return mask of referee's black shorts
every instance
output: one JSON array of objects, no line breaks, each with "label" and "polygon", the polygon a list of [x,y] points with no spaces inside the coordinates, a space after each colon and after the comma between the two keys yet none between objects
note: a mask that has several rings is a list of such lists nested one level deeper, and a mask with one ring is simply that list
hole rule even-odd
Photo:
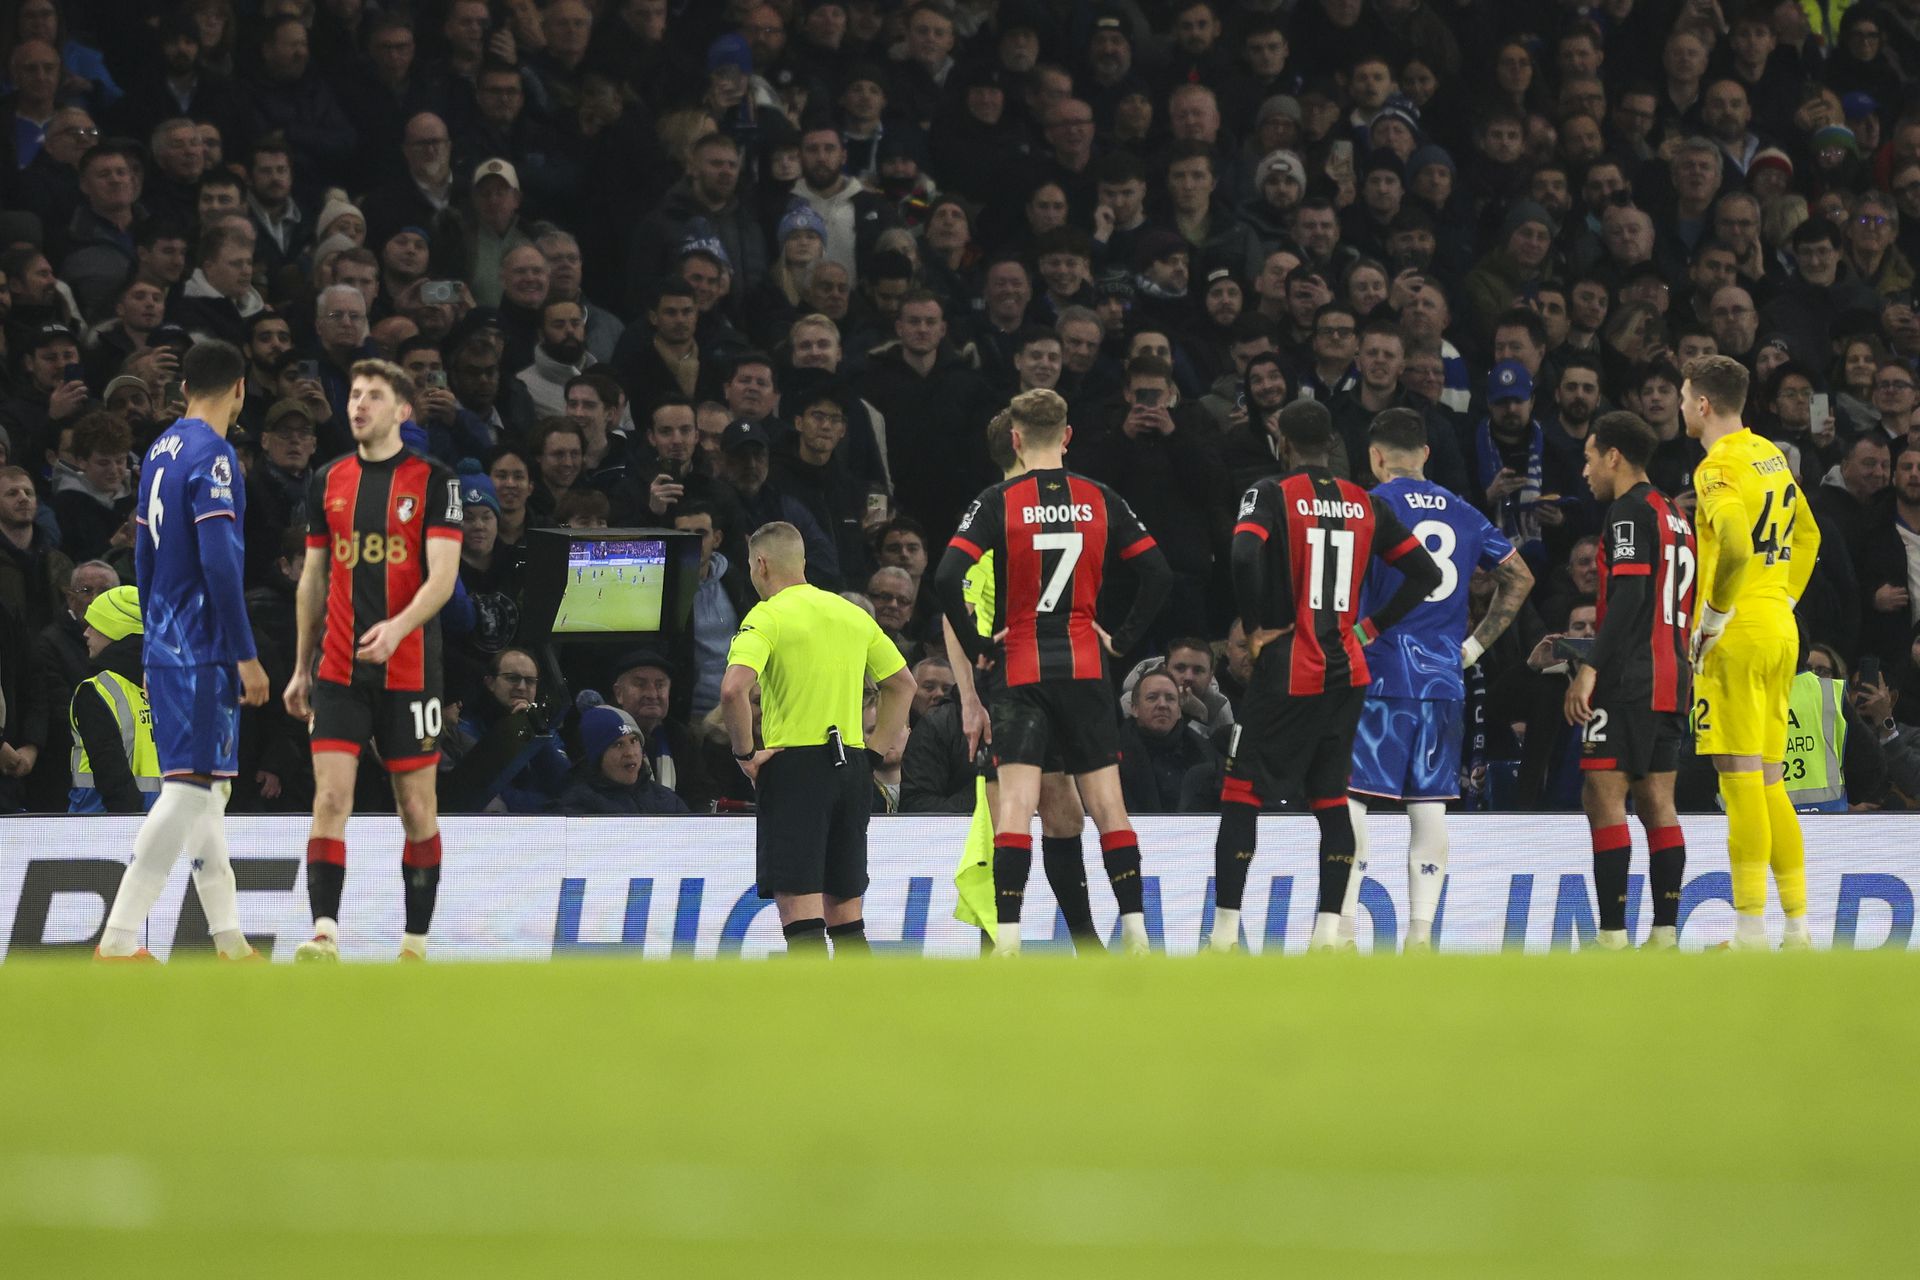
[{"label": "referee's black shorts", "polygon": [[840,751],[828,745],[780,749],[759,771],[756,793],[757,891],[762,900],[779,893],[799,895],[822,893],[845,900],[862,896],[868,887],[867,835],[872,803],[870,768],[865,750],[846,747],[842,764]]}]

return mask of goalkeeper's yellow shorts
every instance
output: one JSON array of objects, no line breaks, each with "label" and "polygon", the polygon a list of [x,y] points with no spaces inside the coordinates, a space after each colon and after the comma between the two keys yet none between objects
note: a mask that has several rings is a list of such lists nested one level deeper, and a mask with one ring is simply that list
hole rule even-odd
[{"label": "goalkeeper's yellow shorts", "polygon": [[1691,719],[1697,755],[1759,756],[1765,764],[1784,762],[1789,699],[1798,656],[1798,636],[1789,613],[1784,630],[1777,619],[1756,620],[1745,626],[1737,613],[1715,646],[1708,653],[1694,681]]}]

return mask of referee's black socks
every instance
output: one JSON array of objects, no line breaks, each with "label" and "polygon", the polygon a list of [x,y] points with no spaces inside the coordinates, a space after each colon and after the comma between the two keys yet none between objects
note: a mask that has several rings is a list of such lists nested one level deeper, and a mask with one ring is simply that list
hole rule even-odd
[{"label": "referee's black socks", "polygon": [[827,950],[827,927],[824,918],[815,917],[791,922],[782,927],[789,955],[814,954],[825,955]]},{"label": "referee's black socks", "polygon": [[1026,884],[1030,875],[1032,856],[1032,838],[1028,832],[1000,833],[995,836],[993,867],[997,922],[1016,923],[1020,921]]},{"label": "referee's black socks", "polygon": [[1071,937],[1077,940],[1090,939],[1098,941],[1099,934],[1092,917],[1081,836],[1048,836],[1042,835],[1043,867]]},{"label": "referee's black socks", "polygon": [[1120,915],[1139,914],[1144,910],[1143,898],[1142,863],[1136,835],[1130,828],[1101,834],[1103,862],[1112,885]]},{"label": "referee's black socks", "polygon": [[865,931],[864,918],[829,926],[826,930],[827,937],[831,940],[833,954],[836,958],[871,955],[871,950]]}]

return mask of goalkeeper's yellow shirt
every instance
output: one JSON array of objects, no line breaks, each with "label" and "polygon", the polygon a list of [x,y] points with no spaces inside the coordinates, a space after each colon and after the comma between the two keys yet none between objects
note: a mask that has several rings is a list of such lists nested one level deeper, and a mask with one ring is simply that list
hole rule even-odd
[{"label": "goalkeeper's yellow shirt", "polygon": [[[1805,505],[1784,455],[1774,444],[1742,428],[1716,441],[1695,471],[1699,565],[1699,600],[1723,612],[1732,611],[1743,630],[1756,624],[1772,625],[1794,635],[1793,603],[1804,590],[1819,546],[1818,526]],[[1751,542],[1752,554],[1743,567],[1721,564],[1727,544],[1739,545],[1743,535]]]}]

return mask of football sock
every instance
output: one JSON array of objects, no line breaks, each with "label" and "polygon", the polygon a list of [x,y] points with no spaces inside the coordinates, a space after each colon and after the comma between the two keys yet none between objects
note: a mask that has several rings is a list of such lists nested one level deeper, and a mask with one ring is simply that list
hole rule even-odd
[{"label": "football sock", "polygon": [[1369,843],[1366,820],[1367,808],[1363,802],[1349,796],[1348,805],[1355,844],[1353,872],[1349,877],[1341,909],[1343,938],[1353,939],[1357,932],[1358,897],[1368,868]]},{"label": "football sock", "polygon": [[1621,823],[1591,830],[1593,871],[1600,930],[1624,932],[1631,852],[1631,836],[1628,824]]},{"label": "football sock", "polygon": [[1650,885],[1653,902],[1653,923],[1655,927],[1677,926],[1680,903],[1683,888],[1686,854],[1683,830],[1679,825],[1647,829],[1650,858]]},{"label": "football sock", "polygon": [[423,841],[406,841],[403,853],[403,875],[406,933],[423,937],[428,933],[435,906],[441,867],[441,836],[437,832]]},{"label": "football sock", "polygon": [[135,838],[132,863],[124,873],[107,920],[99,951],[106,956],[132,955],[138,948],[138,934],[164,887],[174,863],[206,809],[211,794],[208,788],[191,782],[164,780],[160,795],[142,823]]},{"label": "football sock", "polygon": [[231,783],[221,782],[211,787],[206,804],[189,837],[189,854],[193,861],[193,878],[216,950],[222,956],[235,960],[253,950],[240,926],[237,901],[237,887],[224,830],[224,816],[231,788]]},{"label": "football sock", "polygon": [[423,933],[404,932],[402,937],[401,950],[403,954],[411,954],[424,958],[427,951],[427,936]]},{"label": "football sock", "polygon": [[1048,836],[1042,835],[1042,858],[1044,871],[1068,928],[1069,935],[1076,940],[1099,938],[1092,916],[1081,836]]},{"label": "football sock", "polygon": [[1213,950],[1228,950],[1238,944],[1240,910],[1236,908],[1216,908],[1209,940],[1218,940],[1211,945]]},{"label": "football sock", "polygon": [[1320,914],[1333,916],[1336,923],[1345,901],[1348,883],[1352,878],[1355,850],[1354,826],[1345,796],[1333,799],[1310,801],[1310,806],[1319,825],[1320,874],[1318,908]]},{"label": "football sock", "polygon": [[311,915],[315,921],[338,919],[344,882],[346,847],[343,839],[311,837],[307,847],[307,883]]},{"label": "football sock", "polygon": [[1719,781],[1728,823],[1728,848],[1733,906],[1737,914],[1759,916],[1765,908],[1767,872],[1771,847],[1770,823],[1762,772],[1756,771],[1722,772]]},{"label": "football sock", "polygon": [[871,948],[865,933],[864,918],[829,926],[825,932],[832,943],[832,952],[835,958],[872,955]]},{"label": "football sock", "polygon": [[1136,835],[1130,828],[1101,833],[1103,863],[1113,888],[1120,916],[1143,914],[1142,861]]},{"label": "football sock", "polygon": [[1032,841],[1030,833],[996,833],[994,844],[993,872],[994,876],[997,922],[1002,923],[1017,923],[1021,917],[1025,887],[1031,871]]},{"label": "football sock", "polygon": [[826,955],[827,951],[827,932],[824,918],[815,917],[791,922],[782,927],[789,955],[812,954]]},{"label": "football sock", "polygon": [[1242,907],[1244,893],[1256,847],[1258,806],[1254,803],[1223,799],[1215,849],[1215,883],[1216,907],[1238,910]]},{"label": "football sock", "polygon": [[1765,784],[1766,811],[1770,836],[1770,865],[1783,912],[1790,918],[1805,916],[1807,902],[1804,840],[1798,817],[1783,781]]},{"label": "football sock", "polygon": [[314,937],[323,937],[338,944],[339,932],[337,919],[327,916],[315,917],[314,924]]},{"label": "football sock", "polygon": [[1444,803],[1435,801],[1409,802],[1407,809],[1410,825],[1408,864],[1410,939],[1420,941],[1428,940],[1447,875],[1449,850]]}]

